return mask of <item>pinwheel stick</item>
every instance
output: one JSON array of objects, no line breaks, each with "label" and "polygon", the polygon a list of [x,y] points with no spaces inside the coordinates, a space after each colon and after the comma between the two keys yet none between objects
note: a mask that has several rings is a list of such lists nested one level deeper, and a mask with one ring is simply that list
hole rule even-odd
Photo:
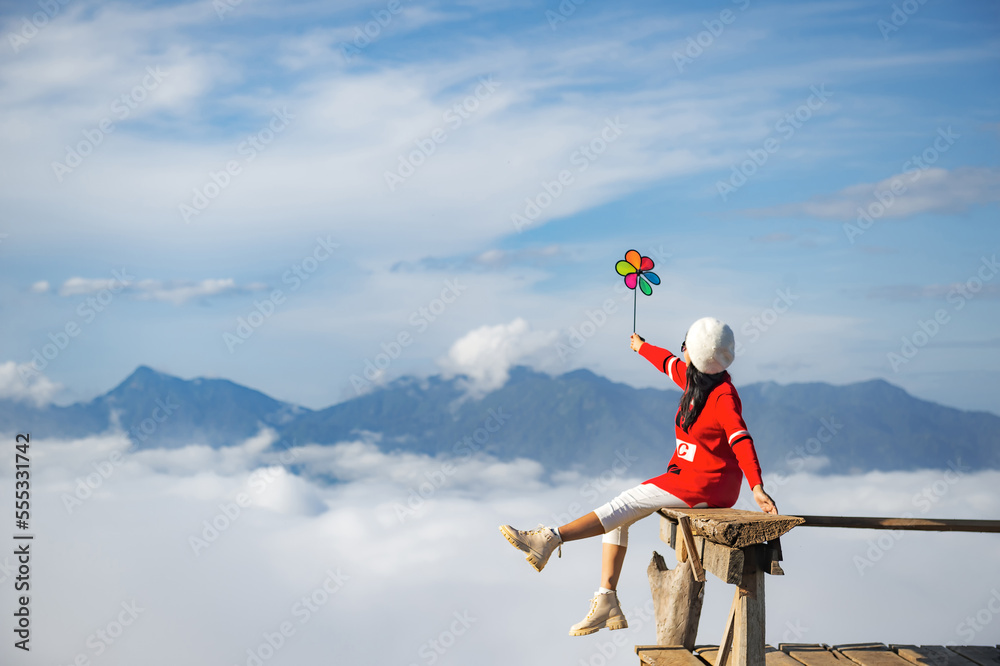
[{"label": "pinwheel stick", "polygon": [[634,292],[633,313],[633,334],[636,330],[637,290],[641,290],[647,296],[652,294],[652,285],[660,285],[660,280],[657,274],[652,272],[654,261],[648,257],[643,257],[637,250],[629,250],[626,254],[624,260],[619,260],[615,267],[618,274],[624,277],[625,285]]},{"label": "pinwheel stick", "polygon": [[633,290],[634,301],[633,308],[633,333],[637,332],[636,331],[636,314],[637,290]]}]

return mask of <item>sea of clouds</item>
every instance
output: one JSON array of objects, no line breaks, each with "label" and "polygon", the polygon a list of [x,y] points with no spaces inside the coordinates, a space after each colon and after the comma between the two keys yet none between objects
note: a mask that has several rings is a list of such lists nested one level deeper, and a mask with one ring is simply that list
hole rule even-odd
[{"label": "sea of clouds", "polygon": [[[33,440],[30,449],[32,479],[31,652],[13,648],[16,570],[12,521],[0,556],[1,662],[36,665],[280,665],[377,664],[382,665],[635,664],[634,645],[656,643],[646,568],[655,549],[673,566],[673,553],[659,539],[655,516],[635,525],[618,593],[630,625],[626,630],[570,638],[567,628],[584,617],[599,582],[600,539],[569,543],[540,575],[497,532],[503,522],[523,529],[559,521],[580,506],[586,511],[660,470],[615,465],[616,451],[608,450],[608,473],[590,478],[571,471],[550,475],[532,460],[503,462],[479,453],[447,458],[381,450],[375,437],[331,446],[308,445],[274,452],[274,433],[266,431],[236,447],[139,451],[121,434],[74,440]],[[1000,643],[1000,535],[798,528],[783,538],[785,577],[767,577],[767,642],[966,644],[990,645]],[[952,469],[836,476],[772,475],[766,478],[782,513],[845,515],[989,518],[1000,517],[1000,471],[971,471],[957,466]],[[734,588],[709,577],[698,643],[718,644]],[[13,503],[13,464],[2,465],[0,496]]]}]

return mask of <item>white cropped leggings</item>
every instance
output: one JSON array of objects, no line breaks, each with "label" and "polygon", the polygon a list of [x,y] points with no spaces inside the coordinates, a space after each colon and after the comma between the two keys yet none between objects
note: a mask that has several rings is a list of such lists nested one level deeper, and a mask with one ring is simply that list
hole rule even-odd
[{"label": "white cropped leggings", "polygon": [[628,528],[632,523],[653,513],[661,508],[706,508],[708,503],[702,502],[694,507],[690,507],[682,500],[653,484],[644,483],[624,491],[607,503],[594,510],[605,531],[603,542],[624,547],[628,546]]}]

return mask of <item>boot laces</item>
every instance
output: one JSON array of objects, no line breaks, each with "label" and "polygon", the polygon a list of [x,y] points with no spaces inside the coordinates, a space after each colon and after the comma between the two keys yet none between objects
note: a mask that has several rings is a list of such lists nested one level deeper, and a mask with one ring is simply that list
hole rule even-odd
[{"label": "boot laces", "polygon": [[[543,524],[539,524],[537,528],[526,533],[529,535],[539,535],[544,536],[547,540],[551,540],[555,538],[555,536],[551,530]],[[562,540],[557,545],[558,553],[558,557],[561,558],[561,548]]]}]

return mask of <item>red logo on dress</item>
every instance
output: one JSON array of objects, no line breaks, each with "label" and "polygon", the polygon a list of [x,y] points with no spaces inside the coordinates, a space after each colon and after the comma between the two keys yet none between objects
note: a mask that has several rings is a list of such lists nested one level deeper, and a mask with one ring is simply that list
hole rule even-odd
[{"label": "red logo on dress", "polygon": [[677,440],[676,451],[678,457],[688,461],[694,461],[697,445]]}]

